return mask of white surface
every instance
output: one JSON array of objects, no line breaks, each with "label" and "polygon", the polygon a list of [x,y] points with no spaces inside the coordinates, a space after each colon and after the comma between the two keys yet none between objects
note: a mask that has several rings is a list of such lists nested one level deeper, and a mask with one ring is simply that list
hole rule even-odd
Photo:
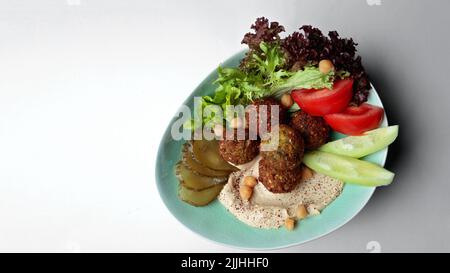
[{"label": "white surface", "polygon": [[[305,22],[326,29],[338,29],[341,34],[354,36],[367,63],[380,64],[377,52],[393,24],[380,22],[379,17],[395,19],[403,4],[409,11],[396,31],[417,27],[419,23],[411,25],[421,7],[406,1],[394,6],[383,2],[381,6],[370,6],[364,1],[307,1],[234,1],[140,1],[50,0],[44,1],[0,1],[0,251],[236,251],[204,240],[187,230],[172,217],[159,198],[154,181],[154,167],[157,149],[163,130],[180,104],[202,79],[223,60],[241,49],[240,40],[256,17],[264,15],[285,25],[289,33]],[[362,213],[343,228],[323,238],[287,251],[369,251],[365,248],[380,244],[385,251],[449,250],[450,238],[438,236],[450,228],[450,222],[441,209],[448,208],[448,201],[441,192],[435,194],[433,206],[435,211],[425,223],[415,225],[407,222],[427,207],[414,206],[414,198],[427,189],[419,188],[402,193],[398,190],[378,197],[378,203]],[[397,34],[400,40],[390,46],[400,49],[407,37]],[[431,224],[437,219],[440,223],[434,233]],[[418,183],[425,173],[420,173],[415,178]],[[396,62],[390,62],[393,70]]]}]

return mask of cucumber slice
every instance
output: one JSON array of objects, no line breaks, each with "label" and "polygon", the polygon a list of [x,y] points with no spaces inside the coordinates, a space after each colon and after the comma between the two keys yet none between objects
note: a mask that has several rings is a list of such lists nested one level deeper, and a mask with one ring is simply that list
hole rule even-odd
[{"label": "cucumber slice", "polygon": [[305,154],[303,160],[304,164],[315,171],[343,181],[347,183],[352,183],[367,186],[378,186],[389,185],[392,181],[395,174],[379,166],[369,162],[345,156],[319,151],[313,151]]},{"label": "cucumber slice", "polygon": [[350,136],[334,141],[328,143],[320,147],[318,150],[322,151],[356,158],[360,158],[380,150],[388,146],[397,138],[398,134],[398,130],[399,126],[395,125],[366,132],[364,135],[358,136]]}]

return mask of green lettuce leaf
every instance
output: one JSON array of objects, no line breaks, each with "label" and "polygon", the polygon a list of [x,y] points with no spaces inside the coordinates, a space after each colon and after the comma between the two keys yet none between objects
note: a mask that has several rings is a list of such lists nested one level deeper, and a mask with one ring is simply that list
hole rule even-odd
[{"label": "green lettuce leaf", "polygon": [[318,89],[327,88],[332,89],[334,77],[334,72],[332,71],[326,74],[321,73],[317,67],[310,66],[298,71],[293,74],[283,82],[282,82],[277,85],[272,86],[270,94],[271,96],[280,97],[285,93],[294,89],[301,89],[299,88],[308,89]]},{"label": "green lettuce leaf", "polygon": [[[268,43],[260,42],[260,51],[254,52],[246,59],[245,66],[237,68],[218,67],[218,79],[213,83],[218,85],[213,96],[202,96],[202,108],[211,105],[217,105],[221,107],[223,111],[223,119],[228,117],[226,112],[227,106],[236,105],[246,105],[257,99],[268,97],[280,97],[285,93],[295,89],[305,88],[309,89],[332,88],[335,73],[322,74],[317,67],[309,66],[301,70],[293,72],[284,69],[285,63],[285,55],[277,42]],[[214,122],[219,123],[224,121],[215,115],[203,117],[203,124]],[[185,124],[191,128],[198,127],[192,121]],[[343,73],[337,73],[340,77]]]}]

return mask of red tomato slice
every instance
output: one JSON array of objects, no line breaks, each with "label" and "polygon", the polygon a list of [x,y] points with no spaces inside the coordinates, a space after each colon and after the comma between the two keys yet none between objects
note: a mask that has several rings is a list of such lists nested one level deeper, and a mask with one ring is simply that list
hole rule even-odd
[{"label": "red tomato slice", "polygon": [[291,93],[292,98],[299,106],[303,110],[307,113],[313,116],[321,116],[341,112],[347,107],[352,97],[352,91],[353,79],[345,79],[343,80],[339,80],[334,83],[332,90],[326,88],[317,90],[313,89],[303,89],[293,90]]},{"label": "red tomato slice", "polygon": [[325,121],[336,131],[348,135],[360,135],[367,131],[378,128],[382,121],[384,114],[384,110],[380,107],[364,103],[357,107],[355,106],[346,108],[343,113],[337,113],[331,114],[324,116]]}]

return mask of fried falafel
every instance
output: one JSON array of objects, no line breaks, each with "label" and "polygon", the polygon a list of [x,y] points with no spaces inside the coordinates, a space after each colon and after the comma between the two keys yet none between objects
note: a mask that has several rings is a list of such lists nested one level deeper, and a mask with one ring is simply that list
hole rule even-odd
[{"label": "fried falafel", "polygon": [[273,167],[272,163],[262,158],[259,163],[259,176],[258,180],[271,192],[276,193],[286,193],[292,191],[296,186],[301,179],[301,167],[300,165],[295,168],[290,170],[280,171],[274,168]]},{"label": "fried falafel", "polygon": [[322,117],[316,117],[312,116],[301,110],[300,110],[292,114],[289,125],[300,133],[304,140],[305,144],[305,149],[309,150],[313,150],[318,148],[328,142],[330,131],[329,125],[327,125]]},{"label": "fried falafel", "polygon": [[[265,98],[256,100],[250,105],[251,107],[247,108],[245,113],[246,123],[251,130],[256,129],[257,135],[261,136],[261,135],[271,131],[271,127],[276,125],[285,123],[286,121],[287,112],[276,99],[272,98]],[[272,119],[274,119],[274,124],[272,124]],[[275,107],[278,107],[278,110],[275,110]],[[278,118],[275,116],[278,115]]]},{"label": "fried falafel", "polygon": [[238,165],[246,163],[251,161],[258,155],[259,151],[259,147],[260,141],[256,140],[249,139],[249,135],[248,130],[245,130],[244,140],[239,139],[237,131],[239,129],[233,129],[231,136],[227,135],[225,131],[223,139],[219,141],[219,152],[222,158],[227,161],[234,164]]},{"label": "fried falafel", "polygon": [[[276,169],[280,171],[291,170],[297,167],[301,162],[303,158],[304,148],[304,143],[300,134],[294,129],[287,125],[281,124],[263,139],[261,148],[270,149],[266,150],[261,150],[261,155],[263,159]],[[278,143],[275,142],[274,137],[278,131]]]}]

